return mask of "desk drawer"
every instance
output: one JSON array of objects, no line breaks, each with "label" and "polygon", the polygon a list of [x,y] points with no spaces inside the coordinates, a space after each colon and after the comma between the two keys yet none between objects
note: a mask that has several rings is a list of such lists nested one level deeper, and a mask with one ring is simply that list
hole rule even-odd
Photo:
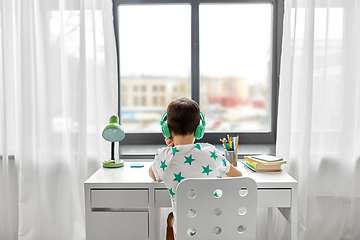
[{"label": "desk drawer", "polygon": [[171,207],[171,201],[169,191],[166,189],[155,189],[155,205],[157,208],[162,207]]},{"label": "desk drawer", "polygon": [[149,240],[148,231],[149,231],[148,214],[147,212],[92,212],[89,217],[86,228],[87,235],[86,238],[88,240],[97,240],[101,239],[106,240],[117,240],[121,239],[128,240]]},{"label": "desk drawer", "polygon": [[91,190],[91,207],[94,208],[147,208],[149,200],[148,197],[148,190],[144,190],[122,189],[120,190]]},{"label": "desk drawer", "polygon": [[290,207],[291,205],[291,189],[268,189],[264,188],[266,189],[258,189],[258,207]]}]

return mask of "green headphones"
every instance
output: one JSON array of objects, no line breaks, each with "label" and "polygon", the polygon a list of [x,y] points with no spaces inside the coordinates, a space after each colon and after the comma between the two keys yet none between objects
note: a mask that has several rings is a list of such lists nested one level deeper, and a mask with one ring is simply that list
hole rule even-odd
[{"label": "green headphones", "polygon": [[[199,139],[203,138],[206,124],[204,116],[201,111],[200,113],[200,120],[201,124],[198,125],[195,131],[195,139]],[[163,115],[161,120],[160,123],[162,131],[164,137],[169,138],[171,137],[170,131],[167,122],[167,113],[166,111]]]}]

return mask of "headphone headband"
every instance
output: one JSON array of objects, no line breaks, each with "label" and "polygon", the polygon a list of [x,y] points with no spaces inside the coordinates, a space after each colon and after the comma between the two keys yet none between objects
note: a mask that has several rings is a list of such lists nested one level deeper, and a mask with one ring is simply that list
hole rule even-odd
[{"label": "headphone headband", "polygon": [[160,125],[163,125],[165,121],[166,123],[167,119],[167,112],[165,112],[162,117],[160,121]]},{"label": "headphone headband", "polygon": [[[203,137],[205,129],[206,123],[205,118],[202,112],[200,110],[200,120],[201,124],[198,125],[195,131],[195,137],[196,139],[200,139]],[[167,112],[165,112],[162,117],[160,121],[161,128],[163,133],[164,137],[169,138],[171,137],[171,135],[167,122]]]},{"label": "headphone headband", "polygon": [[202,112],[200,110],[200,121],[201,121],[203,126],[205,127],[206,125],[205,118]]}]

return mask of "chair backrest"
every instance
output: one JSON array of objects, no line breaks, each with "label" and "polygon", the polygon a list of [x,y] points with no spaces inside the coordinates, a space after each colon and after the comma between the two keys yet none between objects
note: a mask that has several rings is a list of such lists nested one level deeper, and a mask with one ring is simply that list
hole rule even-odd
[{"label": "chair backrest", "polygon": [[201,239],[205,240],[218,239],[224,239],[228,240],[235,239],[256,239],[257,194],[257,185],[253,179],[245,177],[232,177],[230,178],[201,178],[185,179],[179,183],[176,192],[176,208],[177,214],[176,218],[177,226],[176,232],[177,240],[190,239]]}]

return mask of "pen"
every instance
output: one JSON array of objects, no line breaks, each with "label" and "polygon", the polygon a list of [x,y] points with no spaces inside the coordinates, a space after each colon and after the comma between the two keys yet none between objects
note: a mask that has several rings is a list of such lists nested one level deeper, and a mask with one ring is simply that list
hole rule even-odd
[{"label": "pen", "polygon": [[228,143],[226,143],[227,149],[229,151],[230,151],[230,147]]},{"label": "pen", "polygon": [[236,146],[236,152],[238,150],[239,136],[236,137],[236,143],[237,141]]},{"label": "pen", "polygon": [[219,139],[222,143],[223,148],[226,149],[224,141],[221,139]]}]

